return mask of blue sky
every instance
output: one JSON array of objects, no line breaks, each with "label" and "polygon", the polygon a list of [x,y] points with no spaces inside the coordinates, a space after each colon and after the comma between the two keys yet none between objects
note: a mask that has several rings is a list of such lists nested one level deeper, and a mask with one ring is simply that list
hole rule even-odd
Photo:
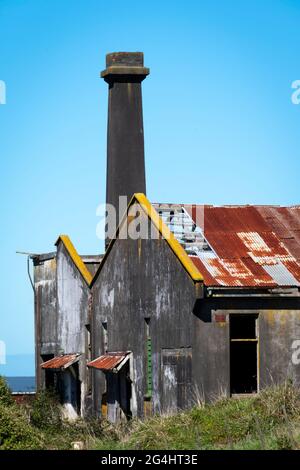
[{"label": "blue sky", "polygon": [[[291,103],[292,82],[300,78],[299,52],[300,38],[300,0],[203,1],[199,0],[132,1],[76,0],[0,0],[0,79],[5,81],[7,89],[7,104],[0,106],[0,163],[1,167],[0,204],[2,223],[1,257],[2,265],[0,312],[0,340],[5,341],[8,355],[30,354],[34,351],[33,330],[33,294],[26,274],[26,259],[15,254],[16,250],[35,252],[51,252],[58,233],[68,233],[80,253],[100,253],[104,245],[96,238],[96,206],[105,201],[107,86],[98,76],[105,65],[105,53],[116,51],[143,51],[151,74],[143,84],[143,96],[148,197],[154,201],[223,204],[278,204],[287,205],[299,203],[299,141],[300,107]],[[9,364],[0,371],[22,375],[22,370]],[[28,367],[25,375],[34,371]]]}]

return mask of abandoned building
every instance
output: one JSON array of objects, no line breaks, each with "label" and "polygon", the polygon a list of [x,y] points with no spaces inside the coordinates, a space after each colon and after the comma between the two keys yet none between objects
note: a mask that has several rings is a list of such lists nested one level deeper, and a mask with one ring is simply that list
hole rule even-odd
[{"label": "abandoned building", "polygon": [[[143,53],[115,53],[107,55],[106,70],[101,74],[109,86],[107,162],[107,202],[118,208],[119,196],[129,196],[130,203],[123,216],[119,218],[115,235],[107,238],[104,255],[79,256],[67,235],[61,235],[56,242],[56,252],[32,256],[34,268],[36,352],[36,372],[38,388],[55,386],[69,416],[92,414],[115,422],[124,418],[174,411],[190,407],[200,398],[210,400],[221,394],[227,395],[258,393],[262,388],[289,378],[300,386],[300,206],[225,206],[221,207],[177,204],[150,203],[146,196],[141,84],[150,71],[143,66]],[[138,217],[151,236],[124,237],[119,235]]]},{"label": "abandoned building", "polygon": [[32,256],[34,267],[35,315],[36,367],[36,381],[38,389],[46,387],[55,387],[59,393],[64,404],[69,417],[75,416],[79,413],[85,415],[91,407],[90,396],[91,384],[86,366],[86,362],[91,359],[90,330],[90,323],[91,301],[89,284],[101,260],[100,256],[80,256],[79,257],[68,236],[60,236],[56,243],[57,252]]}]

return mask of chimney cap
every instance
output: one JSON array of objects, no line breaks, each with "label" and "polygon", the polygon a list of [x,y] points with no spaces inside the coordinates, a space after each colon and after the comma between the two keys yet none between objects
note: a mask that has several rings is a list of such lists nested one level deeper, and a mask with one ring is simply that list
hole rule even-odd
[{"label": "chimney cap", "polygon": [[113,65],[122,66],[144,66],[144,56],[143,52],[115,52],[111,53],[106,54],[106,67],[115,66]]},{"label": "chimney cap", "polygon": [[110,75],[139,75],[144,77],[148,75],[150,72],[149,68],[144,67],[144,54],[141,52],[114,52],[106,55],[106,69],[101,72],[101,77],[104,78],[108,77]]}]

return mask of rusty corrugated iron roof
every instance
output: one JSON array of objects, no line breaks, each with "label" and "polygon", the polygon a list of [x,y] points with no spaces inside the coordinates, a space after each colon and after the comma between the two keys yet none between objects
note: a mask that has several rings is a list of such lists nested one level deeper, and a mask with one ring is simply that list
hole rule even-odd
[{"label": "rusty corrugated iron roof", "polygon": [[90,367],[105,371],[109,371],[114,369],[122,363],[127,357],[129,353],[127,352],[115,352],[111,353],[108,353],[99,357],[92,361],[87,364],[88,367]]},{"label": "rusty corrugated iron roof", "polygon": [[300,206],[289,207],[271,206],[226,206],[220,207],[192,205],[178,205],[154,204],[154,206],[170,229],[182,245],[197,268],[203,276],[205,285],[210,286],[239,287],[274,287],[284,286],[293,287],[300,286]]},{"label": "rusty corrugated iron roof", "polygon": [[69,367],[73,364],[79,360],[80,354],[64,354],[66,355],[61,355],[53,358],[41,364],[41,368],[46,369],[61,369],[63,370]]}]

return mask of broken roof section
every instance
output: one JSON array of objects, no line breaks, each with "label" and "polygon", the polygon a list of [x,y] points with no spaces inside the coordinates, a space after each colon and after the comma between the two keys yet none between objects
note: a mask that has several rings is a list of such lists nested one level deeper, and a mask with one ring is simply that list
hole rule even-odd
[{"label": "broken roof section", "polygon": [[112,352],[101,356],[90,362],[86,365],[89,367],[104,371],[117,371],[126,363],[129,358],[129,352]]},{"label": "broken roof section", "polygon": [[100,272],[113,245],[127,217],[128,210],[134,203],[138,203],[164,239],[194,282],[202,282],[209,287],[238,287],[255,288],[300,287],[300,206],[289,207],[271,206],[224,206],[218,207],[194,205],[150,203],[144,194],[137,193],[133,197],[123,218],[94,276],[90,272],[77,252],[68,236],[61,234],[56,245],[61,239],[72,259],[90,288]]},{"label": "broken roof section", "polygon": [[203,276],[205,285],[209,286],[238,287],[300,287],[300,206],[288,207],[266,206],[228,206],[220,207],[189,205],[153,204],[162,219],[169,228]]},{"label": "broken roof section", "polygon": [[41,364],[40,367],[44,369],[61,370],[65,370],[79,360],[80,354],[64,354],[66,355],[61,355],[53,358]]}]

